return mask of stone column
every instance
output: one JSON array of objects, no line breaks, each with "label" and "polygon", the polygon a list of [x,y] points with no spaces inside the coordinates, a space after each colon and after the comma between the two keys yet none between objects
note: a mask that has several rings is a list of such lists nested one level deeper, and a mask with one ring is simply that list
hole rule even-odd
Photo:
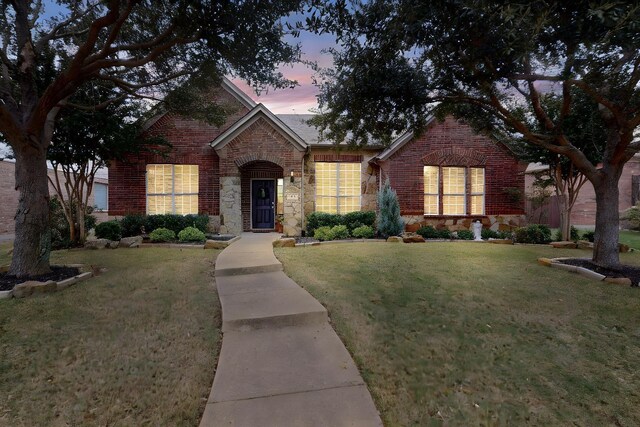
[{"label": "stone column", "polygon": [[220,177],[220,214],[221,218],[220,233],[225,234],[230,234],[239,235],[242,231],[241,195],[241,178],[237,176]]},{"label": "stone column", "polygon": [[284,234],[288,236],[297,236],[301,235],[302,211],[301,186],[301,181],[300,177],[295,177],[293,184],[288,177],[285,177],[284,182],[284,207],[283,230]]}]

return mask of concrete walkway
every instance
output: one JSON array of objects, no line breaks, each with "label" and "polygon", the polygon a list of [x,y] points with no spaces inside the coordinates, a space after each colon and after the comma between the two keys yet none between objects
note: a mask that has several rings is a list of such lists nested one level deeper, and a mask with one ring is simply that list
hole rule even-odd
[{"label": "concrete walkway", "polygon": [[217,257],[215,270],[216,282],[222,307],[223,331],[222,349],[212,389],[200,426],[302,426],[383,426],[370,395],[351,357],[329,324],[326,309],[308,293],[282,272],[282,266],[273,254],[272,243],[280,235],[246,233]]}]

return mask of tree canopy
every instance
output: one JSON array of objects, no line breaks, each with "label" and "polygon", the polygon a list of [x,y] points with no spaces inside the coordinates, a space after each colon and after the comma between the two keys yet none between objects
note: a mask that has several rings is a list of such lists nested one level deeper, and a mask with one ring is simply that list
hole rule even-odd
[{"label": "tree canopy", "polygon": [[[430,114],[453,114],[483,131],[509,133],[522,137],[528,143],[565,157],[594,184],[598,206],[594,260],[603,265],[617,264],[618,181],[623,165],[640,149],[640,142],[634,139],[634,131],[640,123],[640,6],[639,2],[601,1],[590,2],[526,1],[492,1],[456,0],[444,2],[427,2],[373,0],[369,2],[338,2],[325,5],[307,23],[320,31],[334,32],[340,46],[334,50],[335,67],[320,76],[320,107],[324,114],[318,121],[327,137],[339,140],[351,139],[353,143],[365,143],[370,136],[385,142],[409,128],[420,130]],[[566,131],[566,123],[576,105],[573,94],[577,90],[596,103],[607,137],[598,143],[602,152],[602,166],[592,162]],[[557,94],[561,100],[559,114],[552,116],[542,103],[545,92]]]},{"label": "tree canopy", "polygon": [[[47,272],[49,267],[47,215],[48,195],[45,158],[54,130],[56,117],[62,108],[101,108],[107,103],[130,97],[158,100],[171,91],[186,83],[192,88],[217,82],[226,74],[235,75],[252,82],[257,88],[264,86],[285,87],[294,84],[277,71],[278,65],[299,60],[299,48],[283,41],[288,26],[283,25],[283,17],[300,8],[302,2],[294,0],[263,1],[157,0],[62,0],[51,2],[20,0],[1,0],[0,8],[0,131],[11,146],[16,159],[16,184],[21,196],[16,216],[16,240],[10,273],[22,276]],[[76,105],[71,98],[78,89],[90,81],[101,81],[114,86],[114,98],[96,106]],[[220,120],[220,109],[202,108],[200,117],[215,123]],[[191,97],[174,96],[177,105],[186,99],[196,104],[203,91],[191,90]]]}]

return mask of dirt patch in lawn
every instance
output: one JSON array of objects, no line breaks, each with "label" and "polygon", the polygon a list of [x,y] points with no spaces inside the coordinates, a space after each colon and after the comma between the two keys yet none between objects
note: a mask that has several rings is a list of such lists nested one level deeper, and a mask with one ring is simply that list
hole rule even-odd
[{"label": "dirt patch in lawn", "polygon": [[563,259],[558,261],[564,264],[582,267],[591,270],[608,277],[619,278],[623,278],[625,277],[630,279],[633,287],[637,287],[640,281],[640,267],[621,264],[618,268],[608,268],[600,266],[587,259],[577,258],[571,258],[569,259]]},{"label": "dirt patch in lawn", "polygon": [[52,266],[51,268],[51,272],[46,274],[19,278],[14,275],[10,275],[6,273],[0,273],[0,291],[8,291],[13,289],[18,284],[28,281],[39,281],[41,282],[54,281],[58,282],[75,276],[79,274],[79,269],[74,267]]}]

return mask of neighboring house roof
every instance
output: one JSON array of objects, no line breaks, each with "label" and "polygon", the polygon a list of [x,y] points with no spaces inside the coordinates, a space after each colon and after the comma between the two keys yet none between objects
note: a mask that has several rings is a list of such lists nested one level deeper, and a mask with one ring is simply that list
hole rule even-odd
[{"label": "neighboring house roof", "polygon": [[247,114],[225,131],[213,140],[210,144],[211,147],[218,149],[223,147],[230,142],[259,119],[263,118],[269,122],[293,145],[301,151],[305,151],[309,145],[294,131],[262,104],[258,104]]},{"label": "neighboring house roof", "polygon": [[525,174],[533,174],[544,171],[548,171],[549,170],[549,166],[539,162],[535,162],[537,163],[529,163],[525,171]]}]

